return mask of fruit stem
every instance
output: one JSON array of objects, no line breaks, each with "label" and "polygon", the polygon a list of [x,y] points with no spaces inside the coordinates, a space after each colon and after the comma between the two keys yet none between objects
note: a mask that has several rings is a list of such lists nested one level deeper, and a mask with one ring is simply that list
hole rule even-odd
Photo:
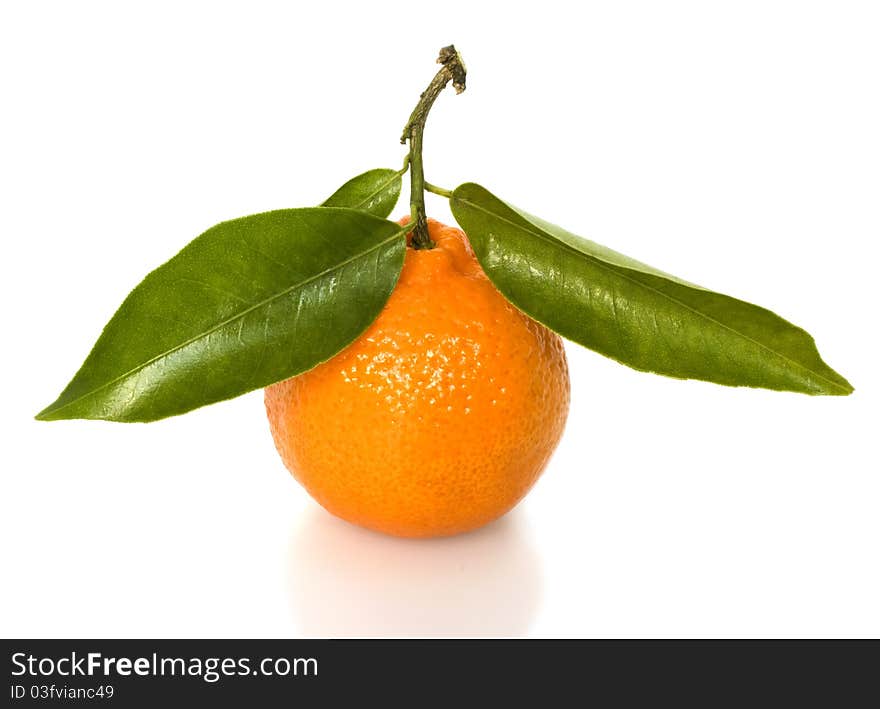
[{"label": "fruit stem", "polygon": [[404,129],[401,138],[401,143],[409,142],[409,160],[411,179],[411,193],[410,197],[411,221],[413,228],[412,246],[416,249],[432,249],[434,245],[428,233],[424,194],[426,187],[422,158],[423,134],[428,114],[435,100],[451,80],[457,94],[465,90],[466,69],[460,56],[452,44],[441,49],[437,60],[442,66],[421,96]]}]

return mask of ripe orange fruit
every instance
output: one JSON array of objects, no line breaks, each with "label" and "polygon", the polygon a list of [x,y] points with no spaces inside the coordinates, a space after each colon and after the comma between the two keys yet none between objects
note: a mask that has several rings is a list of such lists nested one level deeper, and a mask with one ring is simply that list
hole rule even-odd
[{"label": "ripe orange fruit", "polygon": [[569,406],[569,377],[562,341],[558,336],[517,310],[495,289],[478,264],[464,233],[429,219],[429,232],[437,247],[423,250],[407,249],[401,278],[382,312],[362,336],[336,356],[305,373],[265,389],[266,408],[275,444],[286,466],[315,499],[330,512],[353,523],[394,535],[412,537],[446,536],[475,529],[505,514],[526,494],[539,477],[561,437]]}]

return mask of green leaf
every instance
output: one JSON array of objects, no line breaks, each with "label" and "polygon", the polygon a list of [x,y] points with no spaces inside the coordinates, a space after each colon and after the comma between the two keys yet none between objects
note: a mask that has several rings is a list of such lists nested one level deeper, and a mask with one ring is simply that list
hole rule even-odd
[{"label": "green leaf", "polygon": [[332,357],[361,334],[378,315],[397,282],[404,260],[405,240],[401,226],[354,209],[317,207],[273,211],[220,223],[199,236],[169,261],[148,275],[128,296],[104,330],[84,364],[57,400],[36,417],[43,420],[79,418],[124,421],[152,421],[230,398],[301,373]]},{"label": "green leaf", "polygon": [[457,187],[450,201],[453,214],[466,233],[486,274],[507,299],[527,314],[567,338],[636,369],[682,378],[695,378],[726,385],[761,387],[814,394],[847,395],[853,391],[852,385],[823,362],[809,334],[766,309],[710,291],[668,275],[534,217],[498,199],[479,185],[468,183]]},{"label": "green leaf", "polygon": [[347,182],[325,201],[321,206],[336,207],[346,207],[362,210],[381,217],[387,217],[395,207],[401,191],[401,174],[397,171],[389,169],[374,169],[356,176]]}]

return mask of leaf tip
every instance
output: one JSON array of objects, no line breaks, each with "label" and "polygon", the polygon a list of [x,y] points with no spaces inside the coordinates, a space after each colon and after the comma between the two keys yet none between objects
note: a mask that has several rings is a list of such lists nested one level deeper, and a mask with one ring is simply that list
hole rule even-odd
[{"label": "leaf tip", "polygon": [[825,373],[818,381],[814,381],[813,386],[808,393],[820,396],[850,396],[855,390],[848,380],[837,372],[826,365]]},{"label": "leaf tip", "polygon": [[40,421],[48,421],[57,420],[57,417],[53,415],[52,405],[37,413],[34,417],[35,420]]},{"label": "leaf tip", "polygon": [[837,388],[830,394],[838,396],[848,396],[854,393],[855,389],[844,377],[840,377],[841,382]]},{"label": "leaf tip", "polygon": [[34,419],[38,421],[56,421],[71,418],[70,416],[67,416],[62,413],[63,405],[60,405],[60,399],[57,399],[34,416]]},{"label": "leaf tip", "polygon": [[835,396],[850,396],[855,390],[853,386],[846,378],[823,362],[825,369],[825,374],[822,378],[826,384],[819,393],[821,394]]}]

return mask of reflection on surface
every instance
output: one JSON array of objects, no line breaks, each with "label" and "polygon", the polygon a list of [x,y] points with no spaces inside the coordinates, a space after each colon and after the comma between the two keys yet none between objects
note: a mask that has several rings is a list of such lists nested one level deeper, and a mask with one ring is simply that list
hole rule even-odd
[{"label": "reflection on surface", "polygon": [[393,637],[398,636],[517,636],[526,632],[539,605],[541,586],[539,559],[527,543],[523,521],[516,512],[476,532],[446,539],[422,540],[397,539],[351,526],[314,505],[292,536],[288,564],[288,585],[294,618],[303,636]]}]

